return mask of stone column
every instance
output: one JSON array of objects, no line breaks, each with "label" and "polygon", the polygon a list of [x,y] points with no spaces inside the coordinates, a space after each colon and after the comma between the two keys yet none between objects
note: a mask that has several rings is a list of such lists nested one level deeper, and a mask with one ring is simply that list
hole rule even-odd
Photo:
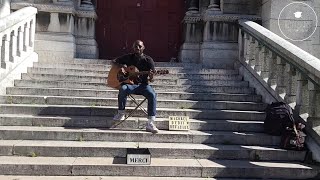
[{"label": "stone column", "polygon": [[91,9],[93,10],[94,8],[93,4],[91,0],[81,0],[80,7],[80,8]]},{"label": "stone column", "polygon": [[208,7],[209,10],[220,11],[220,0],[210,0],[210,5]]},{"label": "stone column", "polygon": [[199,11],[199,0],[190,0],[189,5],[188,12],[195,12],[195,13]]},{"label": "stone column", "polygon": [[210,25],[210,21],[207,21],[205,24],[203,36],[203,41],[210,41],[211,40]]}]

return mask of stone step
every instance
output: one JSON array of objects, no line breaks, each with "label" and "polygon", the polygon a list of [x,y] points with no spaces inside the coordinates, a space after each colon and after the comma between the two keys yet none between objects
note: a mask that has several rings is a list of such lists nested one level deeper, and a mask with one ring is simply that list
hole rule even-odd
[{"label": "stone step", "polygon": [[[180,86],[174,85],[152,85],[155,91],[179,92],[183,91],[186,92],[206,92],[206,93],[210,92],[237,93],[252,94],[255,92],[253,88],[247,86],[243,86],[243,84],[239,84],[239,86],[234,86],[233,82],[223,81],[213,81],[211,86],[184,85]],[[14,85],[18,87],[30,87],[53,88],[60,88],[83,89],[92,89],[101,90],[114,89],[107,86],[105,84],[101,83],[78,82],[66,81],[49,81],[27,80],[15,80]]]},{"label": "stone step", "polygon": [[81,142],[75,141],[48,141],[26,140],[0,140],[0,156],[15,156],[60,157],[121,157],[126,158],[127,148],[148,148],[151,154],[152,158],[159,158],[188,159],[192,158],[207,159],[241,160],[262,161],[303,161],[306,154],[306,151],[288,151],[275,147],[251,146],[229,145],[203,144],[175,143],[161,143],[139,142],[108,142],[86,141]]},{"label": "stone step", "polygon": [[[117,113],[117,106],[96,106],[56,105],[45,105],[23,104],[0,104],[0,113],[5,114],[18,114],[41,115],[49,115],[72,116],[112,116]],[[223,110],[205,110],[183,109],[157,108],[157,117],[162,118],[167,118],[170,116],[188,116],[195,119],[217,119],[224,120],[228,119],[241,120],[248,120],[263,121],[265,118],[265,112],[249,111]],[[138,109],[133,113],[133,117],[144,117],[146,116],[142,110]],[[132,107],[128,107],[125,109],[129,110],[133,109]]]},{"label": "stone step", "polygon": [[[158,67],[156,65],[156,69],[165,69],[169,70],[169,73],[178,73],[199,74],[230,74],[237,75],[239,74],[238,70],[228,69],[210,69],[200,68],[196,66],[184,67],[173,67],[167,66],[169,67],[164,66]],[[80,70],[101,71],[107,71],[112,67],[109,65],[87,64],[80,64],[60,63],[52,64],[44,63],[46,64],[40,63],[34,63],[33,69],[34,68],[56,68],[60,69],[58,71],[65,69]]]},{"label": "stone step", "polygon": [[91,128],[81,128],[49,127],[21,126],[0,126],[0,136],[2,140],[44,140],[91,141],[123,142],[131,142],[178,143],[214,144],[231,145],[248,145],[253,146],[257,145],[262,146],[278,146],[280,142],[280,137],[276,136],[271,136],[263,133],[247,132],[217,131],[199,131],[195,130],[185,131],[171,131],[161,130],[156,135],[145,131],[145,129],[140,130],[136,129],[135,130],[131,129],[126,130],[124,129]]},{"label": "stone step", "polygon": [[[94,78],[92,77],[101,78],[107,78],[109,71],[78,70],[68,69],[58,69],[50,68],[52,69],[38,68],[32,68],[28,70],[28,74],[32,74],[51,75],[70,76],[83,77],[81,76],[89,77]],[[199,74],[179,73],[172,73],[169,75],[158,75],[154,77],[157,79],[179,79],[200,80],[212,80],[216,79],[225,80],[236,80],[240,81],[242,80],[242,76],[235,74]]]},{"label": "stone step", "polygon": [[300,179],[315,178],[319,172],[319,167],[315,167],[299,163],[264,162],[260,162],[241,160],[220,160],[194,159],[172,159],[152,158],[150,165],[126,165],[126,158],[76,157],[22,157],[2,156],[0,159],[0,174],[7,175],[35,175],[42,176],[46,175],[53,176],[136,176],[169,177],[198,177],[209,178],[213,177],[232,178],[262,178],[266,179],[270,178],[283,179]]},{"label": "stone step", "polygon": [[[118,90],[96,90],[76,89],[54,88],[46,88],[12,87],[8,87],[6,91],[8,95],[29,95],[52,96],[62,96],[85,97],[103,97],[108,98],[113,97],[117,97],[118,93]],[[248,102],[254,102],[258,103],[262,101],[261,96],[252,94],[238,94],[216,93],[197,93],[177,92],[157,91],[157,99],[188,100],[195,100],[202,101],[200,100],[211,101],[227,101]],[[136,97],[141,97],[140,95]]]},{"label": "stone step", "polygon": [[[248,86],[248,82],[244,81],[241,81],[233,79],[229,79],[225,78],[225,79],[203,80],[178,79],[161,79],[155,78],[153,83],[151,84],[168,85],[203,85],[208,86],[217,85],[236,86]],[[105,84],[107,80],[107,78],[106,77],[84,76],[62,75],[40,74],[35,74],[27,73],[29,74],[24,73],[23,75],[22,73],[22,79],[24,80],[28,80],[49,81],[69,81],[97,83]]]},{"label": "stone step", "polygon": [[[54,71],[56,72],[46,72],[42,73],[38,72],[30,72],[22,74],[22,78],[25,79],[38,79],[46,77],[46,78],[50,78],[54,80],[69,79],[73,80],[74,79],[84,80],[89,81],[85,79],[87,79],[91,80],[91,79],[96,81],[99,80],[99,81],[104,80],[103,83],[107,79],[108,74],[106,73],[102,74],[94,72],[88,73],[83,72],[75,73],[61,73],[58,71]],[[205,81],[212,80],[226,80],[241,81],[242,77],[239,75],[231,75],[209,74],[193,74],[180,73],[176,74],[171,74],[157,75],[156,74],[155,79],[162,80],[179,80],[177,79],[194,81],[197,80],[201,80]]]},{"label": "stone step", "polygon": [[[74,105],[97,106],[118,106],[118,98],[106,98],[84,97],[77,97],[55,96],[46,96],[24,95],[7,95],[3,96],[0,96],[0,104],[35,104],[58,105]],[[204,101],[182,100],[175,100],[157,98],[157,108],[187,109],[218,109],[227,110],[260,111],[264,111],[267,105],[263,103],[245,102],[219,101]],[[136,107],[136,104],[128,97],[127,103],[127,107]],[[136,100],[139,102],[142,102],[142,96],[136,96]],[[147,101],[141,105],[147,109]]]},{"label": "stone step", "polygon": [[[116,122],[111,119],[114,117],[96,116],[71,116],[65,117],[59,116],[38,116],[18,114],[0,114],[0,126],[29,126],[52,127],[66,127],[89,128],[111,128]],[[216,120],[190,119],[190,130],[213,131],[226,131],[249,132],[264,132],[263,123],[262,121],[232,120]],[[117,128],[124,129],[144,129],[147,121],[147,118],[130,117],[125,121],[118,125]],[[157,118],[155,123],[158,128],[162,130],[169,130],[169,122],[168,118]]]},{"label": "stone step", "polygon": [[[111,65],[111,60],[91,59],[76,59],[72,62],[65,62],[67,63],[61,62],[56,63],[44,62],[45,63],[40,62],[37,64],[48,64],[65,65],[71,64],[76,65],[83,65],[87,64],[100,65]],[[193,63],[183,63],[165,62],[155,62],[155,66],[166,67],[178,67],[195,68],[203,68],[203,64]]]},{"label": "stone step", "polygon": [[[203,64],[199,63],[195,63],[177,62],[155,62],[156,67],[157,66],[161,66],[178,67],[203,67]],[[100,64],[109,65],[111,64],[111,60],[101,59],[89,59],[75,58],[73,62],[71,63],[76,64]]]},{"label": "stone step", "polygon": [[[129,176],[131,177],[125,176],[18,176],[4,175],[0,175],[0,179],[3,180],[245,180],[247,179],[242,179],[236,178],[238,179],[231,178],[233,179],[225,178],[202,178],[182,177],[144,177],[138,176],[140,177],[135,177]],[[257,179],[249,179],[252,180],[259,180]]]}]

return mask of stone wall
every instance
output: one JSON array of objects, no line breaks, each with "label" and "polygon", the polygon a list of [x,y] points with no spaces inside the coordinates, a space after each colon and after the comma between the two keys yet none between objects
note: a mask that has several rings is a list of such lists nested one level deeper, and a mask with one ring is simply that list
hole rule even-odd
[{"label": "stone wall", "polygon": [[10,0],[0,0],[0,18],[4,17],[10,14]]},{"label": "stone wall", "polygon": [[35,6],[39,11],[37,15],[35,50],[39,55],[40,61],[58,62],[73,61],[74,58],[98,58],[98,51],[97,44],[95,40],[95,22],[96,16],[95,9],[90,0],[13,0],[11,4],[13,10],[16,10],[26,6]]},{"label": "stone wall", "polygon": [[[314,9],[316,14],[319,16],[320,10],[320,2],[317,0],[304,0],[300,1],[290,0],[263,0],[262,2],[261,9],[262,25],[278,35],[306,51],[319,58],[320,58],[320,27],[319,18],[318,16],[318,24],[315,33],[309,38],[305,38],[313,32],[312,27],[311,27],[300,22],[303,20],[294,19],[294,14],[292,14],[300,9],[288,4],[293,3],[304,3],[308,5]],[[279,16],[281,20],[282,19],[288,19],[288,23],[287,28],[283,28],[279,28],[279,24],[278,22]],[[302,13],[302,18],[306,18],[310,20],[311,16],[315,17],[314,13],[310,8],[309,11],[303,14]],[[291,29],[291,35],[285,36],[287,32],[281,32],[280,29],[284,29],[283,31],[287,31],[288,35]],[[292,32],[292,30],[296,30],[298,34],[297,34],[295,38],[295,32]],[[280,21],[280,27],[285,25],[282,25],[283,21]],[[285,14],[286,11],[291,12],[290,14]],[[304,8],[308,8],[302,4]]]},{"label": "stone wall", "polygon": [[241,14],[252,15],[256,15],[260,13],[260,8],[261,0],[222,0],[222,9],[223,13],[228,14]]},{"label": "stone wall", "polygon": [[185,40],[181,48],[181,52],[179,58],[180,61],[185,62],[202,63],[205,67],[214,68],[218,68],[233,69],[238,55],[238,48],[237,44],[238,38],[238,20],[243,18],[255,21],[260,21],[259,13],[260,15],[260,0],[188,0],[188,10],[184,18],[185,28],[184,32]]}]

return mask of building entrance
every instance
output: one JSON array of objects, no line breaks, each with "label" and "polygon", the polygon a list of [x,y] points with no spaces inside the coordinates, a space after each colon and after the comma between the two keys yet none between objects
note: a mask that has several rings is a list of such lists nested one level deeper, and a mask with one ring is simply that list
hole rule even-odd
[{"label": "building entrance", "polygon": [[169,61],[172,57],[176,59],[182,40],[182,21],[184,16],[185,4],[183,0],[97,0],[97,12],[98,18],[96,24],[96,39],[99,45],[99,50],[100,58],[107,59],[111,59],[117,57],[126,53],[131,52],[131,47],[134,40],[139,39],[145,42],[146,48],[145,53],[151,56],[156,61]]}]

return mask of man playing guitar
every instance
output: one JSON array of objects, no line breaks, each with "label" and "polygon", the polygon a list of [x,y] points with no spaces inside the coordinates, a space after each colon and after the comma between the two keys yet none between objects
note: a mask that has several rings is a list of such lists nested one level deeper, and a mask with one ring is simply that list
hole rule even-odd
[{"label": "man playing guitar", "polygon": [[152,81],[153,77],[153,72],[155,71],[155,67],[153,59],[149,56],[144,54],[143,52],[145,48],[144,43],[140,40],[136,40],[133,44],[133,52],[119,57],[112,61],[113,66],[118,66],[125,75],[124,67],[134,66],[140,71],[148,71],[151,73],[139,75],[134,81],[134,84],[121,83],[119,88],[118,101],[118,113],[114,116],[113,120],[119,121],[125,119],[125,110],[127,95],[132,94],[142,95],[147,98],[148,102],[148,121],[146,127],[146,131],[156,133],[159,131],[155,125],[156,113],[156,94],[152,87],[147,82]]}]

